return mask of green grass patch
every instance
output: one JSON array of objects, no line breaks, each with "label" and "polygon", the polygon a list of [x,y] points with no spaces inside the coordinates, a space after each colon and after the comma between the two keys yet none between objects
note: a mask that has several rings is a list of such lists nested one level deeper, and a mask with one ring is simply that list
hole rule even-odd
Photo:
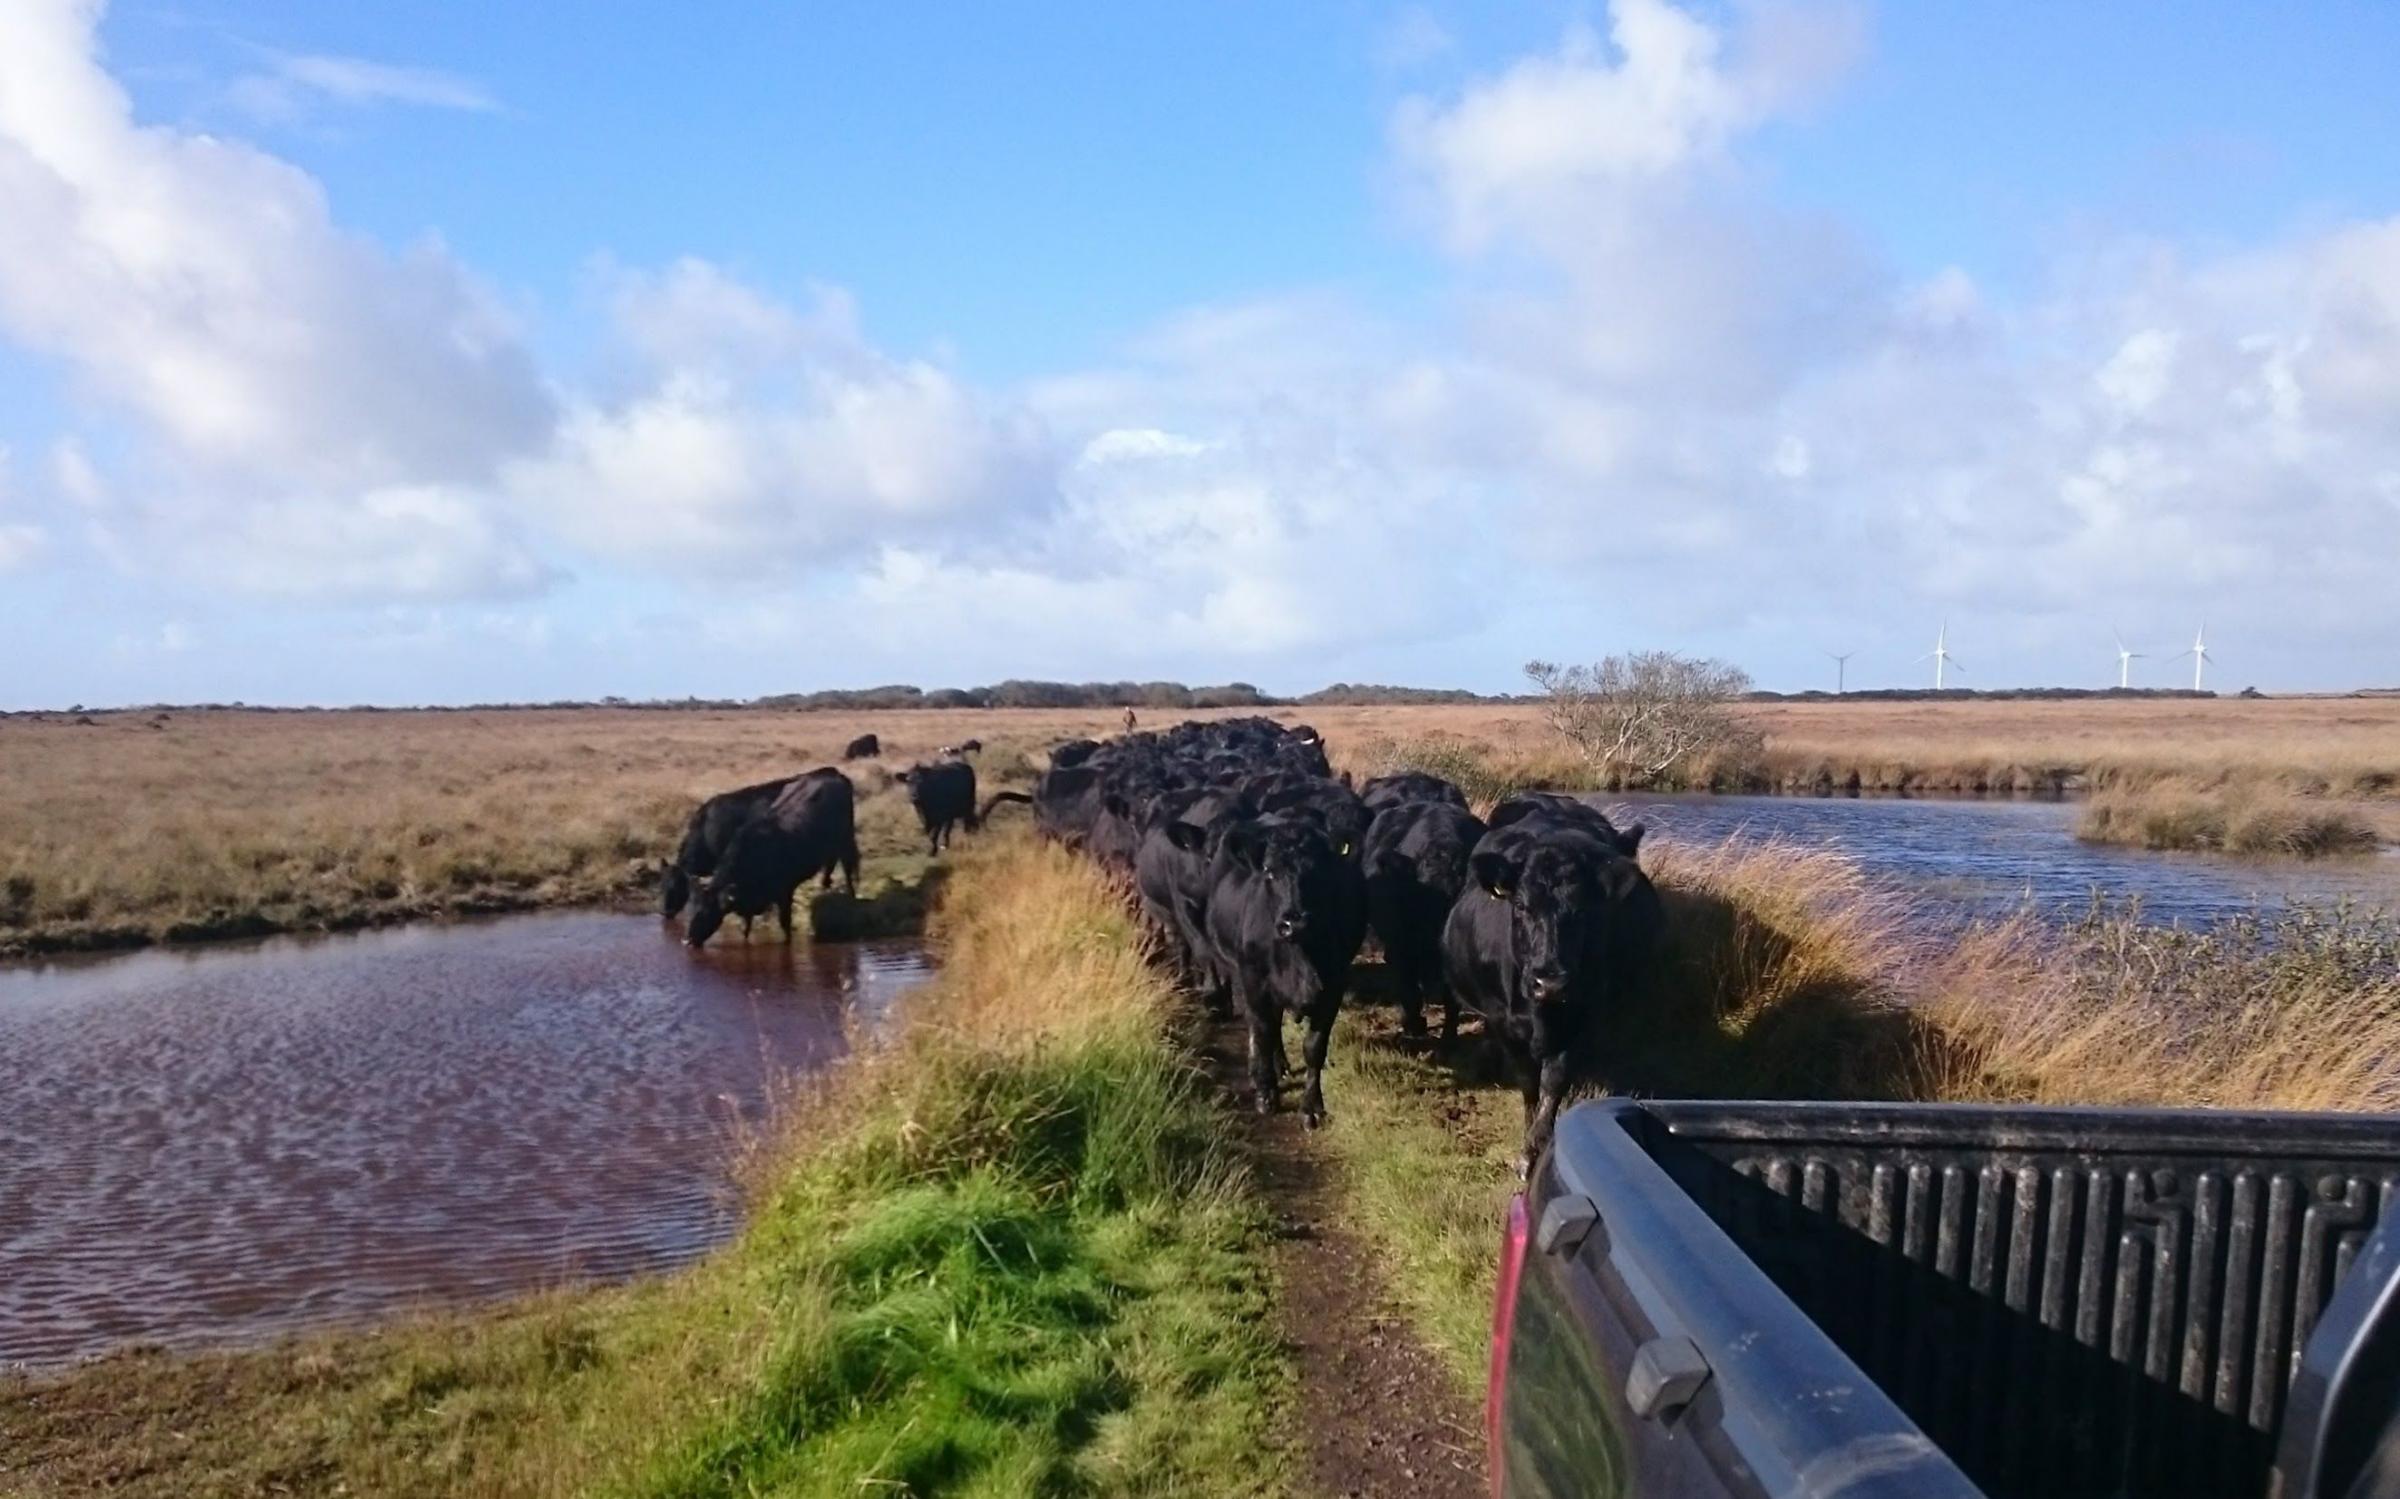
[{"label": "green grass patch", "polygon": [[1278,1426],[1290,1379],[1272,1316],[1268,1217],[1201,1078],[1169,1031],[1177,1003],[1146,965],[1124,904],[1088,866],[1014,836],[962,851],[936,915],[944,972],[912,1000],[901,1039],[833,1074],[751,1158],[752,1218],[728,1247],[679,1275],[231,1355],[122,1355],[57,1378],[0,1382],[0,1491],[33,1495],[228,1495],[270,1492],[497,1496],[1008,1495],[1280,1494],[1287,1470]]}]

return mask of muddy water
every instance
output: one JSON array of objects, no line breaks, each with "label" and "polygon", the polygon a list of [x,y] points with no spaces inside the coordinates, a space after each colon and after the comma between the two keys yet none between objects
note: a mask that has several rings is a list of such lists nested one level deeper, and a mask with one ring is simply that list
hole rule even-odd
[{"label": "muddy water", "polygon": [[2073,836],[2080,804],[2043,800],[1747,797],[1741,796],[1631,796],[1618,799],[1630,815],[1664,838],[1708,843],[1737,832],[1840,850],[1871,874],[1911,890],[1932,910],[1986,915],[2025,908],[2058,916],[2086,908],[2096,892],[2113,902],[2138,901],[2145,920],[2202,925],[2267,904],[2353,902],[2400,910],[2400,858],[2384,855],[2310,862],[2249,860],[2202,854],[2159,854],[2125,847],[2084,844]]},{"label": "muddy water", "polygon": [[758,1122],[772,1084],[841,1054],[845,1015],[870,1027],[927,968],[912,945],[720,946],[693,956],[648,917],[572,913],[0,969],[0,1365],[49,1366],[136,1342],[185,1347],[250,1342],[286,1330],[589,1277],[614,1277],[688,1261],[731,1231],[727,1172],[741,1127]]}]

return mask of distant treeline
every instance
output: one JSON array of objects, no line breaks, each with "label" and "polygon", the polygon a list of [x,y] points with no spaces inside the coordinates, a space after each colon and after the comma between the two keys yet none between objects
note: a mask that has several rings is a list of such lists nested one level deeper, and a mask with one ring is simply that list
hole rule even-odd
[{"label": "distant treeline", "polygon": [[766,696],[757,700],[756,707],[805,711],[881,711],[919,709],[1148,707],[1162,709],[1185,709],[1276,706],[1284,702],[1243,681],[1197,688],[1169,681],[1072,683],[1036,680],[1012,679],[986,687],[925,689],[899,684],[860,689],[841,689]]},{"label": "distant treeline", "polygon": [[[2221,695],[2213,690],[2165,688],[2105,688],[2026,687],[2005,689],[1923,688],[1852,689],[1839,694],[1821,690],[1794,692],[1755,691],[1743,695],[1745,701],[1772,702],[1804,702],[1842,700],[1890,701],[2065,700],[2108,699],[2213,699]],[[2242,696],[2261,696],[2253,689],[2245,689]]]},{"label": "distant treeline", "polygon": [[[1194,709],[1526,703],[1529,696],[1377,684],[1338,683],[1297,697],[1278,697],[1244,681],[1196,687],[1170,681],[1070,683],[1013,678],[987,687],[925,689],[906,684],[773,695],[751,700],[688,698],[640,700],[620,698],[396,708],[361,703],[347,708],[280,707],[242,703],[164,704],[88,709],[78,703],[63,710],[0,710],[0,717],[113,712],[154,714],[222,710],[258,712],[588,710],[592,709],[842,711],[1004,708],[1130,708],[1169,711]],[[2027,687],[2006,689],[1854,689],[1838,695],[1843,701],[1933,701],[2217,698],[2218,692],[2168,688],[2104,689]],[[1833,702],[1836,693],[1811,690],[1787,693],[1757,690],[1743,695],[1746,702]],[[2363,689],[2345,696],[2400,695],[2400,689]],[[2262,696],[2247,687],[2236,696]]]}]

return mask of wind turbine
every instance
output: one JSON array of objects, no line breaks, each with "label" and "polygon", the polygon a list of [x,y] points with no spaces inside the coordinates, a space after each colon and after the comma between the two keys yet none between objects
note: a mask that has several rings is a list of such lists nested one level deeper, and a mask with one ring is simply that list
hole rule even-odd
[{"label": "wind turbine", "polygon": [[1935,663],[1935,691],[1943,690],[1945,670],[1952,662],[1953,658],[1946,648],[1946,619],[1937,633],[1937,642],[1933,651],[1917,659],[1920,663],[1928,659]]},{"label": "wind turbine", "polygon": [[2196,632],[2194,646],[2174,658],[2179,660],[2187,656],[2194,659],[2194,691],[2203,690],[2203,673],[2209,657],[2204,638],[2204,621]]},{"label": "wind turbine", "polygon": [[2120,661],[2120,689],[2129,688],[2129,669],[2131,659],[2144,659],[2147,653],[2133,652],[2127,648],[2120,635],[2114,636]]},{"label": "wind turbine", "polygon": [[1828,651],[1824,653],[1837,662],[1837,695],[1843,694],[1846,689],[1846,662],[1855,652],[1836,653]]}]

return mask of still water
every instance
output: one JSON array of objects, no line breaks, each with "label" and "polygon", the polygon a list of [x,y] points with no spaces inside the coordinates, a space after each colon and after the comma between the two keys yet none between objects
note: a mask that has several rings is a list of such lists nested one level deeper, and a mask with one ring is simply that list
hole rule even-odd
[{"label": "still water", "polygon": [[928,968],[913,944],[717,945],[695,956],[653,918],[568,912],[0,969],[0,1367],[55,1365],[135,1342],[187,1346],[250,1342],[303,1325],[363,1320],[398,1309],[672,1266],[701,1254],[733,1228],[727,1179],[740,1129],[758,1122],[775,1082],[841,1055],[846,1021],[871,1027]]},{"label": "still water", "polygon": [[1636,795],[1612,800],[1662,838],[1709,843],[1735,832],[1842,851],[1872,875],[1908,889],[1937,911],[1983,915],[2025,908],[2055,914],[2084,909],[2095,891],[2115,902],[2138,898],[2145,920],[2201,925],[2263,905],[2348,900],[2400,910],[2400,858],[2384,855],[2310,862],[2244,860],[2204,854],[2163,854],[2080,842],[2072,834],[2081,806],[2055,800],[1826,798]]}]

